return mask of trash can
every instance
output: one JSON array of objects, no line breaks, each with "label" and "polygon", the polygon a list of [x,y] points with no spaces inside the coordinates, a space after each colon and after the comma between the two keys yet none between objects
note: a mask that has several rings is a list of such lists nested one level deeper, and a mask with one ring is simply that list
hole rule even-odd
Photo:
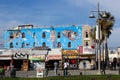
[{"label": "trash can", "polygon": [[10,71],[10,77],[14,77],[12,78],[16,77],[16,69],[14,68],[13,67]]}]

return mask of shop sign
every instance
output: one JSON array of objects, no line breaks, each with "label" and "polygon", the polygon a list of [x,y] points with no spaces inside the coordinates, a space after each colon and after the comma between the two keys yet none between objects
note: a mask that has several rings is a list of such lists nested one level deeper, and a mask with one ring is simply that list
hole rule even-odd
[{"label": "shop sign", "polygon": [[83,54],[95,54],[95,50],[93,46],[83,46]]},{"label": "shop sign", "polygon": [[45,60],[45,55],[32,55],[28,58],[31,60]]},{"label": "shop sign", "polygon": [[36,70],[37,74],[37,78],[40,78],[44,77],[45,64],[45,62],[40,62],[39,65]]},{"label": "shop sign", "polygon": [[60,55],[49,55],[47,56],[48,60],[55,60],[62,59],[62,56]]},{"label": "shop sign", "polygon": [[78,58],[78,56],[66,55],[68,56],[65,55],[62,57],[71,59]]},{"label": "shop sign", "polygon": [[76,50],[63,50],[63,54],[66,55],[78,55],[78,51]]},{"label": "shop sign", "polygon": [[21,52],[16,52],[14,56],[14,59],[27,59],[28,55],[27,53]]},{"label": "shop sign", "polygon": [[78,67],[77,64],[70,64],[70,66],[68,67],[73,68],[77,68]]}]

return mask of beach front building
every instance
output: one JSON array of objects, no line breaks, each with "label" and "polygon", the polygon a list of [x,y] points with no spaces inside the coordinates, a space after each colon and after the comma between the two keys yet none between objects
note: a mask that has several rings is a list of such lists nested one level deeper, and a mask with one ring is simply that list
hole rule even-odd
[{"label": "beach front building", "polygon": [[[84,68],[83,63],[84,62],[86,62],[86,68],[90,69],[91,67],[91,63],[93,66],[95,58],[94,45],[89,33],[90,33],[91,27],[87,25],[83,26],[75,25],[63,26],[55,27],[57,26],[43,27],[35,27],[32,25],[19,25],[18,27],[11,29],[5,31],[4,36],[4,48],[9,49],[13,51],[12,55],[14,56],[11,58],[15,60],[13,61],[20,60],[21,62],[21,66],[19,66],[20,68],[24,65],[28,64],[29,66],[27,67],[31,68],[29,67],[33,65],[40,65],[36,62],[43,61],[45,61],[46,67],[49,68],[53,69],[53,64],[56,60],[59,64],[59,66],[62,66],[62,62],[67,59],[69,61],[70,65],[69,67],[72,69]],[[26,58],[21,58],[21,56],[24,57],[24,55],[28,55],[27,56]],[[16,67],[18,67],[17,64]],[[15,64],[17,63],[12,63]],[[29,61],[26,61],[27,60]]]}]

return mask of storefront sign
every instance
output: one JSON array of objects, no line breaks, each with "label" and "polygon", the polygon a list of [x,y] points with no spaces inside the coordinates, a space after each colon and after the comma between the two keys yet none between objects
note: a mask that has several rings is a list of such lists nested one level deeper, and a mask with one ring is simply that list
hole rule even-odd
[{"label": "storefront sign", "polygon": [[62,59],[62,55],[49,55],[47,56],[48,60],[57,60]]},{"label": "storefront sign", "polygon": [[14,59],[27,59],[28,54],[23,52],[16,52],[14,56]]},{"label": "storefront sign", "polygon": [[65,55],[77,55],[78,53],[78,51],[76,50],[64,50],[63,53]]},{"label": "storefront sign", "polygon": [[36,70],[37,74],[37,78],[41,78],[44,77],[45,64],[45,62],[39,62],[39,65]]},{"label": "storefront sign", "polygon": [[93,46],[83,46],[83,54],[95,54],[95,50]]},{"label": "storefront sign", "polygon": [[73,68],[78,68],[77,64],[70,64],[70,66],[68,67]]},{"label": "storefront sign", "polygon": [[74,59],[72,58],[77,58],[78,56],[78,51],[76,50],[64,50],[63,53],[63,57],[65,58]]},{"label": "storefront sign", "polygon": [[31,60],[45,60],[45,55],[32,55],[28,58]]},{"label": "storefront sign", "polygon": [[77,56],[68,56],[69,59],[77,58]]}]

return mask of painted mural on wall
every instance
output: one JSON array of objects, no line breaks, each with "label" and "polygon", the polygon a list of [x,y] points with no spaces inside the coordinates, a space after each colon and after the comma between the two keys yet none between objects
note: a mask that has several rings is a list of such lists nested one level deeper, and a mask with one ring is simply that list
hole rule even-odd
[{"label": "painted mural on wall", "polygon": [[72,40],[72,41],[77,39],[78,35],[79,34],[71,30],[65,30],[63,31],[64,37],[65,35],[68,39]]},{"label": "painted mural on wall", "polygon": [[27,48],[42,47],[57,48],[72,49],[77,49],[77,47],[82,45],[82,26],[60,26],[62,27],[57,27],[51,28],[53,27],[45,28],[28,28],[30,29],[25,28],[17,30],[18,29],[14,30],[9,30],[5,31],[4,38],[4,47],[9,49],[10,48]]},{"label": "painted mural on wall", "polygon": [[56,31],[53,29],[52,29],[50,37],[52,42],[53,42],[53,46],[55,49],[56,45]]}]

